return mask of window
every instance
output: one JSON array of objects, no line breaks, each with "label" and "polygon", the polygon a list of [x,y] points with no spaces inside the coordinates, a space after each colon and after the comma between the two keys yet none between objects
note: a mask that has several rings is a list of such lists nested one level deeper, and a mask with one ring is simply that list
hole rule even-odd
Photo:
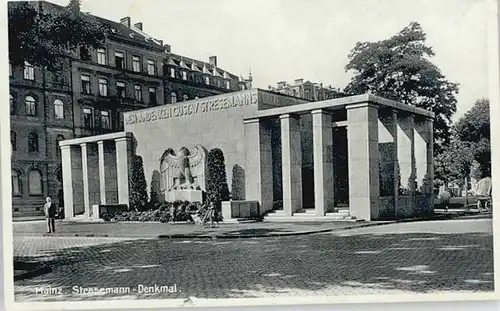
[{"label": "window", "polygon": [[207,76],[205,78],[205,83],[206,85],[210,85],[210,78],[211,77]]},{"label": "window", "polygon": [[54,101],[55,117],[57,119],[64,119],[64,105],[62,101],[58,99]]},{"label": "window", "polygon": [[152,60],[148,59],[147,63],[148,73],[150,75],[155,75],[156,73],[156,65],[154,60]]},{"label": "window", "polygon": [[124,82],[117,82],[117,96],[121,98],[125,98],[126,96],[126,86]]},{"label": "window", "polygon": [[99,81],[99,95],[102,96],[108,96],[108,81],[106,79],[100,78]]},{"label": "window", "polygon": [[35,99],[31,96],[27,96],[25,99],[26,109],[26,115],[29,116],[36,116],[37,114],[37,107]]},{"label": "window", "polygon": [[29,80],[35,80],[34,73],[34,68],[30,63],[26,62],[25,61],[24,72],[24,79]]},{"label": "window", "polygon": [[230,81],[226,81],[226,88],[229,89],[230,89]]},{"label": "window", "polygon": [[80,59],[84,61],[91,61],[91,56],[88,48],[84,46],[80,47]]},{"label": "window", "polygon": [[20,173],[16,170],[12,170],[11,173],[12,194],[14,195],[18,195],[22,194],[21,189],[22,189],[21,182],[21,178]]},{"label": "window", "polygon": [[176,69],[172,68],[170,70],[170,76],[173,78],[177,77],[176,76],[175,70]]},{"label": "window", "polygon": [[156,105],[157,103],[157,101],[156,88],[150,87],[149,90],[149,99],[150,103]]},{"label": "window", "polygon": [[37,132],[30,132],[28,136],[28,151],[31,152],[38,152],[39,150],[39,141],[38,143],[39,138]]},{"label": "window", "polygon": [[142,101],[142,89],[141,85],[134,85],[134,97],[136,101]]},{"label": "window", "polygon": [[171,103],[176,103],[177,101],[177,96],[175,92],[172,92],[171,95]]},{"label": "window", "polygon": [[98,60],[98,64],[105,65],[107,64],[106,55],[106,49],[102,48],[99,48],[97,51]]},{"label": "window", "polygon": [[138,56],[133,56],[133,71],[136,72],[140,72],[141,70],[140,61],[140,57]]},{"label": "window", "polygon": [[124,54],[121,52],[115,52],[115,64],[116,68],[121,69],[125,69],[125,63]]},{"label": "window", "polygon": [[111,128],[110,124],[110,120],[109,111],[101,111],[101,125],[102,129],[109,129]]},{"label": "window", "polygon": [[14,95],[10,94],[10,113],[11,115],[15,115],[16,113],[16,108],[13,96]]},{"label": "window", "polygon": [[65,139],[64,136],[60,135],[59,134],[56,138],[56,153],[57,157],[60,157],[61,155],[61,149],[59,145],[59,143]]},{"label": "window", "polygon": [[182,76],[183,80],[187,80],[187,72],[183,71],[182,74]]},{"label": "window", "polygon": [[87,128],[92,128],[93,126],[93,124],[92,109],[88,108],[84,108],[83,110],[84,116],[84,127]]},{"label": "window", "polygon": [[86,75],[81,75],[82,93],[86,94],[90,94],[91,93],[90,80],[90,76]]},{"label": "window", "polygon": [[41,173],[37,170],[31,170],[28,175],[29,187],[29,194],[32,195],[42,195],[42,180]]},{"label": "window", "polygon": [[12,151],[17,151],[17,134],[13,131],[11,131],[10,134],[11,143]]}]

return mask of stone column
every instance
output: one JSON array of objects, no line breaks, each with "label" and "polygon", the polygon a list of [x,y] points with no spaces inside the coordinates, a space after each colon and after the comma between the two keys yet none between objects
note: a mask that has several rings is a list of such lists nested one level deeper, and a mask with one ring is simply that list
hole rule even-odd
[{"label": "stone column", "polygon": [[300,117],[295,115],[286,114],[280,116],[281,124],[282,159],[282,172],[283,178],[282,182],[283,192],[283,208],[286,215],[291,216],[296,212],[302,209],[303,200],[302,195],[302,162],[301,139]]},{"label": "stone column", "polygon": [[396,217],[401,218],[407,217],[415,214],[415,184],[416,178],[415,155],[415,124],[413,115],[402,111],[398,111],[398,132],[397,153],[398,157],[399,179],[402,193],[398,194],[398,199],[396,203]]},{"label": "stone column", "polygon": [[90,217],[90,208],[91,210],[90,203],[89,191],[88,160],[88,155],[87,144],[83,143],[79,145],[81,146],[82,163],[83,185],[84,213],[85,217]]},{"label": "stone column", "polygon": [[334,207],[334,177],[333,154],[333,139],[332,116],[323,110],[312,110],[313,128],[313,149],[314,171],[314,184],[315,206],[315,212],[317,216],[323,216]]},{"label": "stone column", "polygon": [[433,186],[434,175],[433,156],[433,122],[432,118],[420,118],[415,121],[415,152],[416,178],[418,190],[421,190],[422,193],[426,195],[426,201],[425,205],[420,205],[420,207],[425,209],[420,211],[428,213],[432,212],[434,203]]},{"label": "stone column", "polygon": [[72,167],[71,146],[61,146],[62,170],[63,185],[64,205],[64,209],[65,219],[74,218],[73,193]]},{"label": "stone column", "polygon": [[414,193],[415,187],[414,178],[415,180],[415,165],[414,132],[415,125],[414,122],[414,117],[404,112],[398,112],[398,132],[397,151],[400,176],[401,187],[408,190],[410,194]]},{"label": "stone column", "polygon": [[115,139],[116,147],[116,159],[117,177],[118,199],[118,204],[129,204],[129,175],[130,163],[132,155],[132,149],[131,142],[130,138],[127,137]]},{"label": "stone column", "polygon": [[[381,202],[379,215],[383,217],[393,217],[395,214],[395,206],[397,201],[398,189],[398,171],[397,167],[398,163],[397,156],[397,114],[393,109],[389,108],[387,109],[379,110],[379,119],[380,123],[378,136],[379,146],[380,184],[380,196],[385,198]],[[387,201],[388,197],[392,198],[392,201]]]},{"label": "stone column", "polygon": [[369,103],[364,103],[347,106],[347,120],[349,177],[349,203],[351,216],[368,221],[379,218],[379,162],[378,139],[378,112],[377,107]]},{"label": "stone column", "polygon": [[106,172],[105,165],[105,161],[104,145],[104,141],[99,141],[97,142],[98,146],[98,151],[99,173],[100,195],[100,204],[105,205],[106,203],[106,185],[105,181],[106,177],[105,170]]},{"label": "stone column", "polygon": [[261,215],[273,209],[273,178],[272,171],[273,169],[272,162],[271,128],[268,120],[254,119],[244,121],[245,151],[245,199],[249,201],[251,200],[258,201],[260,205],[260,213]]}]

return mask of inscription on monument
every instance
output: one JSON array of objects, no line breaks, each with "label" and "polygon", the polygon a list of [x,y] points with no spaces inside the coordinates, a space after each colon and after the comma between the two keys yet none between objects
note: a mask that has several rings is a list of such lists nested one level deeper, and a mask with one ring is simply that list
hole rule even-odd
[{"label": "inscription on monument", "polygon": [[130,124],[150,122],[162,119],[168,119],[193,115],[232,108],[257,104],[258,100],[258,96],[257,92],[252,92],[250,93],[245,93],[209,99],[202,99],[181,105],[172,105],[159,107],[153,110],[133,112],[125,116],[125,124]]}]

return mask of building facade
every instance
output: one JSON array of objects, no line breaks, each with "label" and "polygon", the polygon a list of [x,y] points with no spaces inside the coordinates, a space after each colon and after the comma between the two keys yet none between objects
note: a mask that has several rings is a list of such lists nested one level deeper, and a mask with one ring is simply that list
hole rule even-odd
[{"label": "building facade", "polygon": [[[130,16],[116,22],[84,13],[80,13],[84,18],[106,24],[110,30],[103,45],[95,49],[80,48],[61,59],[61,70],[52,72],[26,64],[23,68],[10,68],[10,90],[12,169],[12,199],[14,217],[43,215],[43,204],[46,196],[50,196],[60,207],[64,206],[64,200],[59,142],[63,140],[122,131],[124,127],[123,113],[173,102],[173,94],[177,94],[176,101],[225,93],[251,87],[251,78],[245,80],[216,67],[216,61],[206,63],[171,53],[171,47],[143,32],[143,22],[132,24]],[[41,10],[55,13],[66,8],[43,1],[35,3]],[[175,67],[175,78],[171,75]]]},{"label": "building facade", "polygon": [[278,82],[276,87],[269,86],[269,90],[279,93],[304,99],[311,101],[318,101],[342,97],[344,96],[341,90],[337,88],[330,86],[326,87],[321,83],[315,83],[308,81],[304,81],[304,79],[295,79],[293,84],[290,84],[285,81]]}]

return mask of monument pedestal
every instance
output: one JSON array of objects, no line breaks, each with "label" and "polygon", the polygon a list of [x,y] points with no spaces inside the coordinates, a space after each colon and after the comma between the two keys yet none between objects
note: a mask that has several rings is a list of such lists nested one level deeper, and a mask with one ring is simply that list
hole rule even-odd
[{"label": "monument pedestal", "polygon": [[168,202],[173,202],[177,200],[193,202],[198,202],[202,203],[203,201],[203,194],[202,190],[183,189],[181,190],[173,190],[166,192],[165,196],[165,200]]}]

